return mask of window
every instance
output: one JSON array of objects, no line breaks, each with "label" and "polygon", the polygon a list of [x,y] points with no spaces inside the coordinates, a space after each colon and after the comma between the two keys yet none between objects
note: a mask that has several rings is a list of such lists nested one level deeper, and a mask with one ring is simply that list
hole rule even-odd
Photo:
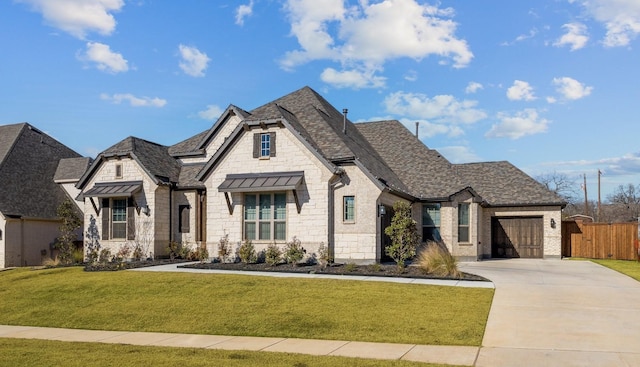
[{"label": "window", "polygon": [[135,208],[132,198],[102,198],[102,205],[101,214],[102,220],[102,240],[121,239],[134,240],[136,232],[135,223]]},{"label": "window", "polygon": [[260,156],[263,157],[269,157],[270,155],[270,135],[268,134],[261,134],[261,139]]},{"label": "window", "polygon": [[354,222],[355,220],[355,196],[344,196],[343,199],[344,206],[343,215],[343,221],[348,222]]},{"label": "window", "polygon": [[190,205],[179,205],[179,232],[182,233],[189,233],[190,231]]},{"label": "window", "polygon": [[266,133],[255,133],[253,139],[253,158],[262,158],[275,157],[276,153],[276,132],[268,132]]},{"label": "window", "polygon": [[244,217],[244,238],[248,240],[286,240],[286,193],[264,193],[260,194],[245,194]]},{"label": "window", "polygon": [[458,242],[464,242],[468,243],[470,241],[469,232],[469,222],[470,212],[469,214],[470,206],[468,203],[462,203],[458,205]]},{"label": "window", "polygon": [[422,242],[433,241],[441,241],[440,230],[440,204],[424,204],[422,210]]},{"label": "window", "polygon": [[123,177],[122,170],[122,164],[116,164],[115,167],[115,178],[121,178]]},{"label": "window", "polygon": [[111,238],[116,239],[122,239],[126,238],[127,220],[127,199],[112,199],[112,211],[111,215],[112,221],[112,234]]}]

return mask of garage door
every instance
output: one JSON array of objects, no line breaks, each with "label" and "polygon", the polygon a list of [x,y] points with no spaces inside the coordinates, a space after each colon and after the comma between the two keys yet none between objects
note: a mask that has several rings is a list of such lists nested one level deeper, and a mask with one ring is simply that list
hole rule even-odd
[{"label": "garage door", "polygon": [[498,218],[494,217],[492,220],[492,257],[497,258],[543,258],[543,217],[518,217]]}]

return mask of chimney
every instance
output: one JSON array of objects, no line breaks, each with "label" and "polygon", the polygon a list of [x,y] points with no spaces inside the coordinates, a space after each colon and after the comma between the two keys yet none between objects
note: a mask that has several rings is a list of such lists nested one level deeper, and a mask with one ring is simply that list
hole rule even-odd
[{"label": "chimney", "polygon": [[343,132],[346,136],[347,120],[348,109],[344,108],[342,112],[343,112]]},{"label": "chimney", "polygon": [[416,121],[415,124],[416,128],[415,129],[415,134],[416,138],[420,139],[419,138],[419,121]]}]

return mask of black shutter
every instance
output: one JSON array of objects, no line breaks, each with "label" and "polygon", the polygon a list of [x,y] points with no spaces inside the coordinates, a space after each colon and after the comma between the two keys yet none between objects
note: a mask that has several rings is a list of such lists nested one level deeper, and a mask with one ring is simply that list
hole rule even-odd
[{"label": "black shutter", "polygon": [[190,231],[190,206],[188,205],[180,205],[179,208],[179,229],[180,233],[189,233]]},{"label": "black shutter", "polygon": [[135,228],[135,213],[136,213],[134,204],[133,203],[133,198],[129,197],[127,201],[127,239],[130,240],[135,240],[136,233]]},{"label": "black shutter", "polygon": [[260,133],[254,133],[253,138],[253,158],[259,158],[260,156],[260,146],[261,144]]},{"label": "black shutter", "polygon": [[270,137],[270,157],[275,157],[276,155],[276,132],[271,132],[269,133]]},{"label": "black shutter", "polygon": [[102,218],[102,240],[109,240],[110,234],[110,222],[109,203],[109,199],[107,198],[103,198],[102,201],[102,208],[101,212]]}]

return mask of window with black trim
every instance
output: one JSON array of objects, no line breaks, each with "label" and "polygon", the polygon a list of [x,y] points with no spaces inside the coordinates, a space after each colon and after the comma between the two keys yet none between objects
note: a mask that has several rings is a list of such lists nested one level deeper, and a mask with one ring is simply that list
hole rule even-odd
[{"label": "window with black trim", "polygon": [[469,231],[470,215],[470,205],[467,203],[459,203],[458,206],[458,242],[462,242],[467,243],[470,241]]},{"label": "window with black trim", "polygon": [[344,196],[343,199],[343,221],[346,222],[355,222],[355,196]]},{"label": "window with black trim", "polygon": [[286,193],[261,193],[259,194],[245,194],[244,209],[244,239],[249,240],[286,240]]},{"label": "window with black trim", "polygon": [[422,207],[422,241],[425,242],[430,241],[434,241],[438,242],[442,240],[440,233],[440,204],[436,203],[434,204],[424,204]]}]

